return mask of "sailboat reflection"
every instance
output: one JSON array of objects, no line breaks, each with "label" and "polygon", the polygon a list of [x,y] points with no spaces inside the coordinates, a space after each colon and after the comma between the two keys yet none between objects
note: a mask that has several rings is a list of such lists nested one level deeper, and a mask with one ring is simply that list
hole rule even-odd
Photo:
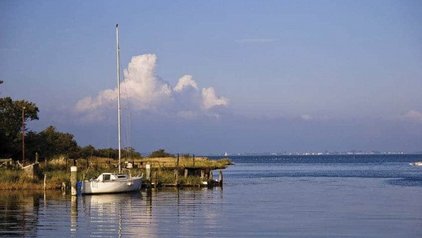
[{"label": "sailboat reflection", "polygon": [[[77,237],[122,237],[142,237],[185,236],[190,234],[197,229],[205,229],[213,230],[219,219],[219,206],[222,194],[221,190],[197,189],[185,189],[170,188],[166,189],[150,189],[144,190],[139,193],[127,194],[117,194],[87,195],[78,197],[79,203],[73,203],[71,215],[71,229],[77,229],[70,232]],[[203,224],[200,226],[193,226],[193,224]]]},{"label": "sailboat reflection", "polygon": [[137,193],[133,194],[108,194],[88,196],[82,196],[83,211],[88,219],[91,232],[90,236],[136,236],[153,233],[146,224],[151,224],[151,207],[147,205],[148,201],[144,200],[141,193]]}]

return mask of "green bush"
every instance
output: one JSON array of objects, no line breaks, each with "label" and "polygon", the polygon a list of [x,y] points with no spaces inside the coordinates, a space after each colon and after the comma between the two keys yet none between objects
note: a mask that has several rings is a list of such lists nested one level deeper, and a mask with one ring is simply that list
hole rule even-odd
[{"label": "green bush", "polygon": [[171,154],[166,152],[164,149],[160,149],[156,151],[154,151],[148,156],[151,158],[158,158],[169,157],[173,157],[175,156]]}]

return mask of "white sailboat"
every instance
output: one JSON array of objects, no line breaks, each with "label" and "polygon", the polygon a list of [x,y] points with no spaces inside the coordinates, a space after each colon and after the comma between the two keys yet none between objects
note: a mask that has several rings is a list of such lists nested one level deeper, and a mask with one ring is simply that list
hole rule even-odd
[{"label": "white sailboat", "polygon": [[81,191],[82,194],[93,194],[116,193],[129,192],[133,191],[137,191],[141,189],[142,181],[142,177],[133,177],[130,175],[125,174],[121,174],[121,118],[120,95],[120,54],[119,39],[118,24],[116,24],[116,58],[117,74],[118,96],[118,150],[118,157],[119,161],[118,168],[119,172],[118,174],[112,173],[103,173],[96,178],[97,179],[86,180],[82,182]]},{"label": "white sailboat", "polygon": [[119,193],[137,191],[141,189],[142,181],[142,177],[132,177],[126,174],[103,173],[95,179],[87,180],[82,182],[81,190],[82,194],[98,194]]}]

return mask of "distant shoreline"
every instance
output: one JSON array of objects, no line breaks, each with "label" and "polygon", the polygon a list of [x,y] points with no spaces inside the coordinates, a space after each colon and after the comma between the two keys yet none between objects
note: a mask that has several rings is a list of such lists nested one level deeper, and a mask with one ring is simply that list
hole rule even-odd
[{"label": "distant shoreline", "polygon": [[[422,155],[422,152],[413,153],[395,152],[382,152],[378,153],[364,152],[355,152],[357,153],[348,152],[342,153],[344,152],[335,153],[337,152],[330,152],[326,153],[318,152],[312,153],[314,152],[309,152],[304,153],[246,153],[228,154],[227,157],[249,156],[391,156],[404,155],[402,156],[411,155]],[[221,157],[221,155],[209,155],[208,157],[212,158]]]}]

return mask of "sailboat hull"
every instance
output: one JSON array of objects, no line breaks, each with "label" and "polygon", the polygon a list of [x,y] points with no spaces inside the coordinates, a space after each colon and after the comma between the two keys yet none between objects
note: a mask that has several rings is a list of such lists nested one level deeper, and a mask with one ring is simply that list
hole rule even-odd
[{"label": "sailboat hull", "polygon": [[123,193],[137,191],[141,190],[142,182],[142,178],[138,177],[134,177],[132,178],[125,179],[110,181],[99,181],[95,180],[91,181],[87,180],[83,181],[81,187],[81,194],[96,194],[119,193]]}]

